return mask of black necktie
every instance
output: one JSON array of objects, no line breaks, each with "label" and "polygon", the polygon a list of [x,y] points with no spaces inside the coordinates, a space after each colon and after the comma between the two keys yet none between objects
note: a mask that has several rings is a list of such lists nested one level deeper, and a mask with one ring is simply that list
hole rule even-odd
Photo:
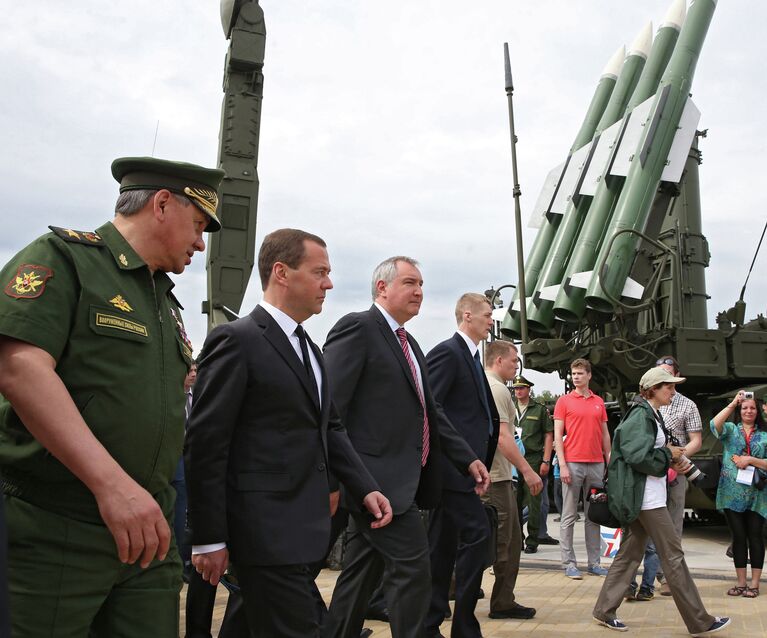
[{"label": "black necktie", "polygon": [[488,426],[490,435],[492,436],[493,430],[492,421],[490,417],[490,411],[484,383],[484,372],[479,355],[478,350],[473,356],[475,367],[476,377],[479,384],[481,401],[486,411],[488,418]]},{"label": "black necktie", "polygon": [[316,380],[310,358],[309,353],[306,334],[302,326],[298,324],[295,330],[295,333],[299,339],[300,348],[304,366],[306,372],[308,377],[310,386],[314,394],[314,397],[319,404],[319,394]]}]

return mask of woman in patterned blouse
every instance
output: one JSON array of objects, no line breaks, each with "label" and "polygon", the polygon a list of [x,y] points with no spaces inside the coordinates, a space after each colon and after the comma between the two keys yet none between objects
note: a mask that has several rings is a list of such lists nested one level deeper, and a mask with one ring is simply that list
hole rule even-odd
[{"label": "woman in patterned blouse", "polygon": [[[723,443],[723,461],[716,501],[717,509],[723,510],[733,536],[733,556],[738,583],[728,591],[728,595],[755,598],[759,595],[759,584],[765,556],[765,544],[762,530],[767,514],[767,490],[755,488],[752,481],[757,469],[767,470],[767,426],[762,409],[761,401],[746,397],[741,390],[727,406],[711,420],[711,430]],[[747,584],[746,556],[750,554],[751,568],[751,584]]]}]

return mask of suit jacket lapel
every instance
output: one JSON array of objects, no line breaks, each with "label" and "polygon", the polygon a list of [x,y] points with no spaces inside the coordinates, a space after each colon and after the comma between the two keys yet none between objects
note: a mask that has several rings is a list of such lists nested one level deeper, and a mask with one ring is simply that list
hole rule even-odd
[{"label": "suit jacket lapel", "polygon": [[[409,365],[404,355],[401,344],[388,323],[376,306],[374,304],[371,311],[374,315],[386,342],[392,350],[396,359],[399,363],[406,378],[416,395],[418,395],[418,391]],[[424,368],[419,364],[423,373]]]},{"label": "suit jacket lapel", "polygon": [[[264,328],[264,336],[280,355],[296,375],[319,412],[319,405],[309,382],[306,371],[301,361],[290,343],[288,338],[280,327],[267,311],[259,306],[257,306],[250,315]],[[327,385],[323,382],[323,386]]]},{"label": "suit jacket lapel", "polygon": [[481,378],[478,377],[475,361],[470,352],[468,346],[462,337],[457,332],[453,338],[457,343],[460,351],[467,366],[469,366],[476,390],[481,402],[490,419],[487,393]]}]

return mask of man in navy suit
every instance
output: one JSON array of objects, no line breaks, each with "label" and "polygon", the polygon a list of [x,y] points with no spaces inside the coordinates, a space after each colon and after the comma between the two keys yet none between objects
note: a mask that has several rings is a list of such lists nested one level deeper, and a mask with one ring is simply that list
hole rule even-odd
[{"label": "man in navy suit", "polygon": [[[474,483],[442,459],[443,489],[441,501],[431,517],[429,532],[432,584],[432,599],[425,623],[426,636],[439,636],[439,628],[448,610],[448,598],[451,576],[455,567],[456,587],[451,636],[455,638],[481,638],[480,625],[474,614],[487,555],[490,532],[488,520]],[[455,312],[459,330],[450,338],[434,347],[426,357],[434,396],[457,431],[461,434],[477,456],[490,466],[496,449],[499,433],[499,415],[479,357],[478,344],[486,338],[492,325],[492,309],[487,298],[479,293],[466,293],[458,300]]]},{"label": "man in navy suit", "polygon": [[335,588],[323,634],[329,638],[357,638],[371,594],[383,577],[383,591],[389,613],[392,638],[421,638],[430,595],[428,542],[419,509],[435,508],[441,492],[441,464],[445,458],[455,465],[455,473],[483,492],[490,483],[483,457],[476,454],[447,420],[440,406],[434,401],[425,360],[416,340],[405,331],[404,324],[418,314],[423,297],[423,280],[416,261],[403,255],[384,260],[372,273],[372,308],[345,316],[330,330],[325,347],[325,358],[333,396],[352,443],[372,475],[390,499],[394,515],[392,524],[382,529],[370,529],[358,503],[350,500],[348,486],[342,477],[345,504],[351,515],[344,566]]},{"label": "man in navy suit", "polygon": [[312,638],[320,635],[311,565],[326,555],[330,535],[329,472],[345,483],[349,503],[368,514],[367,524],[376,530],[391,521],[391,506],[353,448],[333,406],[322,356],[303,329],[302,322],[320,312],[327,292],[332,286],[328,256],[323,239],[300,230],[281,229],[266,236],[259,253],[258,268],[264,292],[263,299],[250,315],[213,329],[202,351],[185,449],[193,564],[204,579],[216,585],[230,558],[237,573],[251,635],[266,638]]}]

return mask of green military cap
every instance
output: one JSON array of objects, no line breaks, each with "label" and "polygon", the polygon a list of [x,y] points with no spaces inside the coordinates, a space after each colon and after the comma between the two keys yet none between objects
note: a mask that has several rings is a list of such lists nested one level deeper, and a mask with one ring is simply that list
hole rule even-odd
[{"label": "green military cap", "polygon": [[525,387],[529,388],[535,385],[529,381],[521,375],[517,375],[514,379],[512,383],[512,388],[521,388]]},{"label": "green military cap", "polygon": [[217,190],[225,174],[222,169],[212,169],[189,163],[159,159],[150,157],[126,157],[115,159],[111,166],[112,175],[120,184],[120,192],[148,189],[156,190],[165,189],[187,197],[204,213],[211,218],[205,230],[212,233],[221,229],[221,224],[216,213],[218,202]]}]

